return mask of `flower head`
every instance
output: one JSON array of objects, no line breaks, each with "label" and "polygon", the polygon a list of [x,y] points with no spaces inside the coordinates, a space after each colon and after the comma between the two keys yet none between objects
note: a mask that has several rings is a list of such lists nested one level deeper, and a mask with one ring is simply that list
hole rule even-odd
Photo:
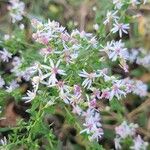
[{"label": "flower head", "polygon": [[100,77],[99,76],[96,72],[87,73],[84,69],[80,72],[79,76],[85,78],[87,78],[83,81],[82,86],[89,88],[91,87],[93,81],[94,81],[96,77]]},{"label": "flower head", "polygon": [[11,57],[12,59],[12,54],[10,53],[4,48],[3,51],[0,51],[0,59],[4,62],[8,62]]},{"label": "flower head", "polygon": [[56,77],[57,74],[62,75],[66,75],[64,70],[58,68],[60,64],[60,59],[56,64],[56,66],[53,61],[54,60],[49,59],[51,60],[48,62],[50,62],[50,66],[45,65],[41,65],[43,66],[41,67],[45,69],[47,73],[44,75],[43,74],[43,79],[48,78],[49,77],[48,81],[48,85],[51,86],[57,85],[55,84],[59,81],[58,80]]},{"label": "flower head", "polygon": [[116,20],[114,24],[113,23],[114,27],[110,30],[114,33],[115,33],[119,31],[119,36],[122,37],[122,33],[128,34],[127,30],[129,29],[129,24],[118,23]]}]

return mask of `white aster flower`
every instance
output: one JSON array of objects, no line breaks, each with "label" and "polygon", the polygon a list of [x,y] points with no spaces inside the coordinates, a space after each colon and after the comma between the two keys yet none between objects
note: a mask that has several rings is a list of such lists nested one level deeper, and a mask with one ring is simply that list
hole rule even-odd
[{"label": "white aster flower", "polygon": [[0,139],[0,144],[4,146],[7,145],[7,140],[5,136],[4,137],[3,139]]},{"label": "white aster flower", "polygon": [[0,51],[0,59],[4,62],[9,62],[9,59],[12,58],[12,54],[10,53],[4,48],[3,51]]},{"label": "white aster flower", "polygon": [[113,0],[113,4],[115,5],[115,9],[121,9],[121,8],[123,5],[122,0]]},{"label": "white aster flower", "polygon": [[112,41],[111,43],[107,43],[107,45],[104,49],[107,54],[110,60],[111,59],[113,60],[111,61],[116,61],[118,57],[119,58],[126,59],[128,58],[128,53],[127,48],[124,47],[124,42],[123,44],[121,40],[118,41]]},{"label": "white aster flower", "polygon": [[115,19],[115,20],[119,18],[116,14],[117,14],[118,11],[113,12],[109,11],[107,11],[106,18],[103,23],[105,24],[105,25],[109,23],[110,21]]},{"label": "white aster flower", "polygon": [[93,29],[97,31],[99,29],[99,25],[98,24],[94,24],[93,27]]},{"label": "white aster flower", "polygon": [[21,99],[26,100],[26,103],[31,101],[36,97],[36,93],[37,92],[33,91],[28,90],[27,92],[27,96],[26,96]]},{"label": "white aster flower", "polygon": [[140,135],[136,136],[138,137],[135,137],[134,141],[133,139],[134,145],[130,147],[132,150],[147,150],[148,142],[143,141]]},{"label": "white aster flower", "polygon": [[62,75],[66,75],[64,70],[58,68],[60,64],[60,59],[56,64],[55,66],[53,60],[50,59],[50,66],[45,65],[41,65],[43,66],[41,67],[45,69],[47,73],[44,75],[43,74],[43,79],[48,78],[49,77],[48,81],[48,85],[51,86],[57,85],[56,84],[58,81],[56,77],[57,74]]},{"label": "white aster flower", "polygon": [[96,73],[97,72],[87,73],[84,69],[80,72],[79,76],[85,78],[87,78],[83,81],[82,86],[89,88],[91,87],[92,83],[93,81],[94,83],[95,78],[100,76]]},{"label": "white aster flower", "polygon": [[14,22],[19,21],[23,19],[23,16],[25,12],[25,6],[24,2],[22,2],[18,0],[9,0],[10,4],[8,7],[9,12],[12,19],[12,23],[16,23]]},{"label": "white aster flower", "polygon": [[116,81],[113,85],[110,91],[110,99],[108,100],[112,100],[114,96],[118,98],[116,99],[120,99],[122,95],[123,96],[126,96],[127,92],[126,94],[125,90],[121,89],[123,88],[122,81],[123,80],[119,80],[117,81],[116,79]]},{"label": "white aster flower", "polygon": [[128,34],[128,31],[127,31],[129,28],[129,24],[118,23],[115,19],[115,23],[112,25],[115,26],[111,29],[112,33],[114,33],[119,32],[119,36],[122,37],[122,33]]},{"label": "white aster flower", "polygon": [[139,125],[131,123],[129,124],[125,121],[123,121],[121,125],[115,128],[116,134],[123,139],[124,139],[128,136],[134,136],[136,134],[136,130],[138,126]]}]

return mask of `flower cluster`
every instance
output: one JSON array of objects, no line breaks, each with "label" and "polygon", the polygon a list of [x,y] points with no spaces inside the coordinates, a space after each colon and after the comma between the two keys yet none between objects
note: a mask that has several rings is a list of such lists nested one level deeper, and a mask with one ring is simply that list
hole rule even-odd
[{"label": "flower cluster", "polygon": [[[87,68],[76,66],[75,72],[70,73],[72,64],[76,65],[78,62],[75,61],[81,59],[83,51],[86,52],[90,49],[98,51],[98,43],[96,39],[92,34],[84,32],[85,31],[80,32],[77,30],[75,30],[70,34],[58,23],[50,20],[44,24],[37,20],[33,20],[32,24],[36,31],[32,34],[35,41],[40,43],[44,46],[40,51],[40,53],[44,58],[42,63],[38,62],[31,67],[33,72],[33,78],[31,79],[33,87],[33,90],[27,91],[27,95],[22,98],[28,102],[34,100],[38,95],[42,85],[48,88],[55,89],[58,91],[58,95],[56,95],[56,99],[61,99],[67,104],[71,106],[72,112],[76,114],[85,119],[85,123],[82,125],[86,127],[81,133],[85,132],[89,135],[89,139],[94,140],[94,139],[98,140],[102,137],[103,133],[102,126],[100,122],[101,118],[99,112],[97,108],[97,101],[101,99],[106,99],[110,100],[115,99],[120,99],[125,96],[129,93],[134,93],[141,96],[147,96],[147,86],[140,81],[128,79],[119,79],[113,76],[109,75],[107,68],[97,69],[92,69],[88,70]],[[108,42],[106,47],[101,50],[106,52],[111,60],[115,62],[118,58],[126,61],[128,52],[121,40],[117,41]],[[73,78],[77,82],[71,83],[68,79]],[[90,94],[86,91],[88,90],[91,91]],[[137,86],[142,87],[142,93],[140,88]],[[101,84],[104,87],[100,88]],[[98,81],[101,80],[101,83]]]},{"label": "flower cluster", "polygon": [[24,2],[17,0],[9,0],[10,5],[8,7],[9,13],[12,19],[12,23],[15,23],[17,21],[21,21],[23,18],[24,13],[25,15],[25,6]]},{"label": "flower cluster", "polygon": [[[106,53],[108,57],[112,62],[119,61],[122,68],[123,68],[126,73],[128,69],[127,61],[132,62],[136,61],[136,63],[144,65],[149,65],[150,56],[138,57],[138,52],[129,52],[124,43],[123,40],[114,41],[107,42],[105,46],[100,45],[97,39],[93,34],[82,31],[74,30],[70,33],[67,32],[64,27],[57,22],[48,20],[48,23],[43,23],[33,18],[32,23],[34,30],[34,32],[32,36],[35,41],[41,44],[41,48],[38,53],[44,58],[23,70],[21,68],[23,60],[19,57],[13,55],[5,49],[0,51],[0,61],[3,63],[11,63],[12,66],[11,71],[16,79],[6,83],[2,76],[0,76],[0,88],[4,88],[7,92],[11,92],[19,87],[19,81],[23,80],[32,83],[32,89],[28,90],[25,96],[21,97],[26,103],[31,102],[37,98],[46,89],[55,91],[52,98],[61,101],[70,106],[72,112],[85,120],[83,124],[84,129],[79,133],[86,133],[90,140],[97,140],[101,139],[104,133],[102,127],[98,103],[99,101],[104,100],[112,101],[113,100],[119,100],[127,96],[127,94],[132,93],[140,96],[141,97],[147,96],[147,85],[141,81],[128,78],[124,78],[124,79],[111,75],[111,69],[104,67],[100,64],[104,63],[100,54]],[[136,129],[138,126],[134,124],[127,124],[127,122],[123,122],[119,127],[116,127],[116,134],[115,143],[116,149],[121,149],[121,142],[128,137],[134,137],[133,144],[130,149],[140,150],[141,148],[146,149],[147,143],[141,139],[140,135],[136,136]],[[121,0],[113,0],[114,10],[107,12],[106,18],[103,23],[108,26],[111,22],[113,27],[109,30],[113,33],[119,33],[120,38],[122,38],[124,34],[128,34],[129,24],[123,22],[120,16],[121,15],[120,11],[126,3]],[[13,23],[22,20],[24,13],[24,3],[17,0],[10,0],[11,5],[8,7]],[[138,5],[142,3],[135,0],[131,0],[129,3],[133,5]],[[49,100],[46,105],[56,104],[53,100]],[[93,29],[98,30],[99,26],[96,24]],[[6,36],[6,40],[11,37]],[[5,143],[3,139],[1,143]],[[101,46],[103,48],[99,50]]]},{"label": "flower cluster", "polygon": [[131,138],[132,141],[133,139],[133,143],[130,147],[131,150],[133,149],[134,150],[146,150],[146,149],[148,145],[148,143],[143,141],[144,140],[142,140],[140,135],[136,135],[136,130],[138,127],[138,125],[136,124],[130,123],[129,125],[125,120],[121,125],[115,128],[116,134],[116,138],[114,140],[115,144],[115,148],[118,149],[122,149],[121,143],[123,143],[121,142],[127,138]]}]

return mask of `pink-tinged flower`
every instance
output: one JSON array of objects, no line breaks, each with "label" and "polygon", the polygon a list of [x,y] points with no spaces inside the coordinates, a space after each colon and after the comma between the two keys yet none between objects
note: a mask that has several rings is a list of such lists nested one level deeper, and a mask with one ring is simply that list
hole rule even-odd
[{"label": "pink-tinged flower", "polygon": [[89,135],[89,139],[92,140],[97,140],[97,141],[101,138],[104,133],[103,134],[103,129],[101,128],[102,126],[100,122],[101,119],[100,116],[99,112],[95,109],[93,108],[89,108],[84,114],[83,112],[83,116],[85,116],[85,123],[83,124],[86,128],[79,133],[83,133],[85,132]]},{"label": "pink-tinged flower", "polygon": [[46,56],[52,53],[53,52],[54,52],[52,48],[50,47],[45,47],[47,48],[43,48],[40,50],[40,54],[44,56]]},{"label": "pink-tinged flower", "polygon": [[139,126],[136,124],[132,124],[134,123],[127,124],[127,122],[125,121],[123,122],[121,122],[123,123],[119,126],[115,128],[116,134],[122,138],[123,139],[127,137],[128,136],[134,136],[136,133],[136,128]]},{"label": "pink-tinged flower", "polygon": [[82,91],[80,86],[78,85],[74,85],[74,89],[73,92],[74,90],[74,95],[79,96],[81,96]]},{"label": "pink-tinged flower", "polygon": [[0,51],[0,59],[4,62],[9,62],[9,59],[12,58],[12,54],[10,53],[4,48],[3,51]]},{"label": "pink-tinged flower", "polygon": [[129,24],[118,23],[116,20],[115,23],[113,25],[114,27],[110,30],[114,33],[115,33],[119,31],[119,36],[122,37],[122,33],[128,34],[127,30],[129,29]]},{"label": "pink-tinged flower", "polygon": [[121,79],[120,81],[116,81],[116,83],[114,83],[110,90],[110,96],[109,100],[112,100],[114,98],[112,97],[117,97],[118,100],[119,98],[120,100],[121,96],[126,96],[127,93],[125,92],[126,91],[121,89],[124,88],[122,84],[122,83]]},{"label": "pink-tinged flower", "polygon": [[90,86],[91,88],[92,82],[94,82],[95,78],[100,76],[97,74],[95,73],[97,72],[88,73],[83,69],[84,70],[80,72],[79,76],[85,78],[87,78],[83,81],[82,86],[84,86],[84,89],[86,86],[89,90]]},{"label": "pink-tinged flower", "polygon": [[91,96],[92,100],[93,98],[100,99],[100,93],[99,89],[93,88],[89,89],[92,90],[93,94],[92,92]]},{"label": "pink-tinged flower", "polygon": [[34,100],[36,96],[36,92],[34,91],[30,91],[28,90],[26,94],[28,95],[24,97],[21,99],[26,100],[26,104],[27,103],[33,100],[33,98]]},{"label": "pink-tinged flower", "polygon": [[71,37],[74,37],[78,35],[81,37],[79,38],[88,38],[86,39],[92,38],[92,33],[86,33],[85,31],[81,31],[81,32],[76,29],[77,30],[73,30],[71,34]]},{"label": "pink-tinged flower", "polygon": [[89,101],[89,107],[94,108],[98,105],[97,104],[96,99],[93,99]]},{"label": "pink-tinged flower", "polygon": [[44,75],[43,74],[43,79],[48,78],[49,76],[48,83],[46,83],[50,86],[52,86],[56,85],[56,84],[58,81],[56,77],[57,74],[62,75],[66,75],[64,70],[58,68],[60,64],[60,59],[56,64],[55,66],[53,60],[50,59],[50,66],[45,65],[41,65],[43,66],[41,67],[45,69],[47,73]]},{"label": "pink-tinged flower", "polygon": [[103,88],[102,93],[100,98],[103,99],[101,98],[108,99],[110,98],[110,93],[109,89],[104,89]]},{"label": "pink-tinged flower", "polygon": [[124,85],[126,93],[131,93],[133,90],[135,85],[133,84],[136,83],[132,80],[128,78],[126,78],[122,80],[122,85]]},{"label": "pink-tinged flower", "polygon": [[4,79],[0,76],[0,88],[2,88],[5,84],[5,83]]},{"label": "pink-tinged flower", "polygon": [[6,91],[10,93],[11,92],[17,88],[19,87],[19,85],[16,80],[14,80],[10,82],[8,87],[7,85],[6,87]]},{"label": "pink-tinged flower", "polygon": [[79,46],[77,46],[73,45],[72,47],[68,47],[64,42],[63,44],[64,50],[60,53],[62,53],[61,57],[62,56],[64,60],[67,64],[72,63],[74,63],[74,61],[78,56],[78,52]]},{"label": "pink-tinged flower", "polygon": [[31,22],[31,24],[34,28],[39,29],[43,28],[43,24],[39,21],[36,19],[32,19]]},{"label": "pink-tinged flower", "polygon": [[120,18],[116,15],[118,11],[113,12],[109,11],[107,11],[106,18],[104,22],[102,22],[106,25],[107,24],[112,20],[114,20]]},{"label": "pink-tinged flower", "polygon": [[61,33],[60,37],[62,41],[65,41],[66,42],[70,40],[71,39],[70,35],[66,32],[65,33]]},{"label": "pink-tinged flower", "polygon": [[148,142],[143,141],[140,135],[136,136],[138,137],[135,137],[134,141],[133,139],[134,145],[130,147],[132,150],[147,150]]}]

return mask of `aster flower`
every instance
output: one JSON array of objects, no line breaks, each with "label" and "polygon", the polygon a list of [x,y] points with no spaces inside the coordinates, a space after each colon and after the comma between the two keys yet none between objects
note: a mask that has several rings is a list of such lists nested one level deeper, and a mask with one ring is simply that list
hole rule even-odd
[{"label": "aster flower", "polygon": [[94,24],[93,27],[93,29],[97,31],[99,29],[99,25],[98,24]]},{"label": "aster flower", "polygon": [[4,48],[3,51],[0,51],[0,59],[4,62],[8,62],[11,57],[12,59],[12,54],[10,53]]},{"label": "aster flower", "polygon": [[48,20],[48,23],[44,24],[41,23],[41,22],[34,19],[32,22],[33,28],[34,26],[37,30],[37,32],[32,35],[34,39],[38,42],[47,46],[50,41],[54,38],[56,38],[60,37],[60,33],[61,35],[62,31],[63,33],[65,28],[61,26],[60,25],[58,22]]},{"label": "aster flower", "polygon": [[13,56],[12,64],[14,68],[10,70],[12,71],[10,72],[13,72],[17,74],[18,73],[20,73],[19,68],[20,67],[22,63],[20,58],[16,56],[14,58]]},{"label": "aster flower", "polygon": [[70,91],[70,87],[66,85],[64,81],[58,81],[56,84],[56,86],[60,92],[61,93],[65,93],[65,92],[69,93]]},{"label": "aster flower", "polygon": [[72,111],[74,114],[78,114],[79,116],[82,115],[83,111],[79,106],[80,105],[72,105],[73,109]]},{"label": "aster flower", "polygon": [[80,47],[81,46],[73,45],[72,47],[68,47],[64,42],[63,44],[64,50],[61,52],[59,53],[63,54],[60,56],[63,57],[64,61],[68,64],[70,63],[74,63],[74,61],[78,56],[78,50]]},{"label": "aster flower", "polygon": [[136,63],[145,67],[146,68],[150,68],[150,53],[148,53],[143,56],[145,57],[142,57],[138,56],[136,62]]},{"label": "aster flower", "polygon": [[121,40],[117,41],[113,41],[109,44],[108,42],[109,45],[105,46],[107,47],[103,49],[107,51],[104,52],[106,52],[110,60],[111,59],[113,60],[111,61],[116,61],[117,58],[127,59],[128,57],[128,53],[127,48],[124,47],[124,42],[123,44]]},{"label": "aster flower", "polygon": [[85,87],[90,88],[92,84],[93,81],[94,83],[95,78],[100,76],[95,72],[89,73],[87,73],[84,69],[80,72],[79,76],[85,78],[87,78],[83,81],[82,86],[84,86],[85,89]]},{"label": "aster flower", "polygon": [[139,126],[136,124],[131,123],[129,124],[125,121],[123,122],[121,122],[123,123],[119,126],[115,128],[116,134],[120,136],[120,137],[124,139],[125,138],[128,136],[134,136],[136,132],[136,128]]},{"label": "aster flower", "polygon": [[7,140],[5,136],[4,137],[3,139],[0,139],[0,144],[4,146],[7,145]]},{"label": "aster flower", "polygon": [[10,93],[14,90],[19,87],[19,85],[16,80],[14,80],[10,82],[8,87],[7,85],[6,87],[6,91]]},{"label": "aster flower", "polygon": [[74,85],[73,92],[74,90],[74,95],[79,96],[81,96],[82,91],[80,86],[78,85]]},{"label": "aster flower", "polygon": [[119,36],[122,37],[122,33],[128,34],[127,30],[129,29],[129,24],[118,23],[115,19],[115,23],[112,25],[115,26],[111,29],[112,33],[114,33],[119,32]]},{"label": "aster flower", "polygon": [[135,137],[134,141],[133,139],[134,145],[130,147],[132,150],[147,150],[148,142],[143,141],[140,135],[136,136],[138,137]]},{"label": "aster flower", "polygon": [[102,93],[100,98],[103,99],[101,98],[109,99],[110,97],[110,90],[108,89],[102,89]]},{"label": "aster flower", "polygon": [[23,16],[25,12],[25,4],[22,2],[18,0],[9,0],[10,4],[8,7],[9,12],[12,19],[12,23],[16,23],[14,22],[19,21],[23,19]]},{"label": "aster flower", "polygon": [[109,11],[107,11],[106,18],[103,23],[106,25],[107,24],[112,20],[120,18],[116,15],[118,11],[113,12]]},{"label": "aster flower", "polygon": [[57,83],[55,82],[59,82],[58,81],[56,77],[57,74],[62,75],[66,75],[64,70],[58,68],[60,64],[60,59],[56,64],[55,66],[53,60],[49,59],[51,60],[48,62],[50,62],[50,66],[44,65],[42,65],[42,69],[43,68],[47,71],[48,69],[48,73],[47,73],[44,75],[43,76],[44,79],[49,77],[48,82],[48,84],[46,85],[53,86]]},{"label": "aster flower", "polygon": [[0,88],[2,88],[5,84],[5,83],[4,79],[0,76]]},{"label": "aster flower", "polygon": [[36,92],[34,91],[32,91],[28,90],[27,92],[27,96],[26,96],[21,99],[26,100],[26,104],[27,103],[33,100],[33,98],[34,100],[36,96]]},{"label": "aster flower", "polygon": [[148,89],[147,85],[142,82],[143,81],[138,80],[136,82],[135,80],[135,85],[133,89],[133,93],[134,93],[142,97],[147,95],[147,91]]},{"label": "aster flower", "polygon": [[120,99],[122,95],[123,96],[126,96],[126,93],[123,89],[122,91],[123,86],[122,85],[122,81],[120,80],[119,82],[119,80],[115,82],[112,87],[110,91],[110,96],[109,100],[112,100],[114,96],[118,98],[116,99]]},{"label": "aster flower", "polygon": [[139,54],[138,50],[136,49],[131,49],[133,50],[129,51],[128,58],[129,61],[133,63],[134,62],[135,62]]},{"label": "aster flower", "polygon": [[134,90],[135,82],[132,80],[128,78],[126,78],[122,80],[122,84],[125,88],[126,93],[130,93]]},{"label": "aster flower", "polygon": [[115,9],[121,9],[121,8],[123,5],[122,0],[113,0],[113,4],[115,5]]},{"label": "aster flower", "polygon": [[93,92],[91,95],[92,100],[93,98],[100,99],[100,93],[99,89],[93,87],[89,89]]},{"label": "aster flower", "polygon": [[85,132],[89,135],[89,139],[92,140],[96,140],[98,141],[102,136],[104,134],[102,128],[101,128],[102,126],[100,122],[101,119],[98,111],[93,108],[89,108],[87,111],[87,113],[86,111],[84,115],[85,117],[85,123],[83,124],[86,128],[79,133],[83,133]]}]

